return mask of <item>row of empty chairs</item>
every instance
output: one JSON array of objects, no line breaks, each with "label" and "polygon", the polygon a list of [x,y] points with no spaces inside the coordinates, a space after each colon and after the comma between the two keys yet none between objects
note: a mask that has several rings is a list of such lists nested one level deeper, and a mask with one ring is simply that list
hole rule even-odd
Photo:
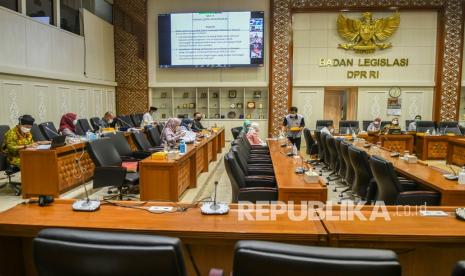
[{"label": "row of empty chairs", "polygon": [[[420,121],[416,123],[417,127],[417,131],[422,133],[428,131],[433,132],[433,130],[439,129],[440,131],[444,131],[448,133],[453,133],[457,135],[461,135],[465,134],[465,129],[459,125],[459,123],[455,121],[447,122],[442,122],[436,123],[433,121]],[[355,131],[360,129],[359,125],[359,121],[349,120],[343,120],[339,122],[339,133],[351,133],[353,129]],[[325,127],[333,124],[333,120],[316,120],[316,130],[320,130]],[[367,120],[362,121],[362,130],[367,131],[368,126],[373,121]],[[381,121],[381,129],[387,125],[391,123],[391,121]],[[408,127],[413,120],[405,120],[405,129],[408,130]]]},{"label": "row of empty chairs", "polygon": [[315,136],[317,140],[318,152],[318,159],[316,163],[320,163],[320,169],[332,172],[328,177],[329,181],[339,180],[340,185],[334,187],[334,191],[341,186],[346,189],[340,193],[340,197],[361,200],[370,202],[379,201],[383,201],[388,205],[421,205],[426,203],[428,205],[439,205],[440,194],[434,191],[417,190],[418,188],[417,183],[398,176],[392,164],[386,160],[378,156],[368,156],[367,152],[358,148],[341,138],[336,138],[330,135],[315,131]]}]

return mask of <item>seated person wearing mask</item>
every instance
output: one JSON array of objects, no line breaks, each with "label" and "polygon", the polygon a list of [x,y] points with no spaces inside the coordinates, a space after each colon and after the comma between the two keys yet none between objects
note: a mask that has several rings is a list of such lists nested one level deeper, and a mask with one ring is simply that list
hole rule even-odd
[{"label": "seated person wearing mask", "polygon": [[408,127],[408,131],[411,132],[416,132],[417,126],[416,127],[417,122],[421,121],[422,119],[421,115],[416,115],[413,122],[410,123]]},{"label": "seated person wearing mask", "polygon": [[114,114],[111,112],[109,111],[105,113],[103,118],[100,120],[99,125],[104,128],[115,128],[116,124],[116,122]]},{"label": "seated person wearing mask", "polygon": [[242,131],[241,129],[240,136],[241,134],[245,135],[249,132],[251,125],[251,121],[249,120],[245,120],[243,124]]},{"label": "seated person wearing mask", "polygon": [[66,113],[61,117],[60,124],[58,131],[60,134],[68,136],[76,136],[77,115],[76,113],[75,113]]},{"label": "seated person wearing mask", "polygon": [[194,120],[192,126],[192,130],[195,132],[199,132],[206,128],[201,124],[202,114],[200,112],[196,112],[193,114]]},{"label": "seated person wearing mask", "polygon": [[186,143],[191,143],[195,141],[196,139],[197,134],[196,133],[192,131],[192,128],[193,120],[188,118],[186,118],[182,120],[180,127],[180,132],[184,134],[182,138]]},{"label": "seated person wearing mask", "polygon": [[367,132],[379,132],[381,129],[381,118],[377,117],[378,118],[375,118],[373,122],[371,122],[367,128]]},{"label": "seated person wearing mask", "polygon": [[259,127],[258,123],[254,122],[255,123],[251,123],[251,126],[246,136],[249,141],[251,145],[263,145],[265,144],[263,140],[259,137]]},{"label": "seated person wearing mask", "polygon": [[393,118],[390,124],[386,125],[383,130],[384,130],[385,133],[388,133],[390,129],[391,130],[396,129],[400,130],[401,129],[399,125],[399,119],[397,118]]},{"label": "seated person wearing mask", "polygon": [[20,167],[20,159],[19,150],[38,146],[33,140],[32,135],[30,132],[31,129],[35,120],[32,116],[28,115],[24,115],[19,118],[19,124],[5,133],[4,141],[1,147],[2,151],[7,155],[7,161],[10,166]]},{"label": "seated person wearing mask", "polygon": [[165,143],[166,142],[169,146],[174,147],[181,137],[182,137],[186,134],[180,132],[180,128],[181,120],[177,118],[169,118],[167,121],[165,126],[161,134],[161,138],[163,143]]},{"label": "seated person wearing mask", "polygon": [[142,119],[141,126],[142,127],[144,127],[150,125],[154,125],[158,124],[153,120],[153,115],[157,110],[157,108],[152,106],[148,109],[150,110],[144,114]]}]

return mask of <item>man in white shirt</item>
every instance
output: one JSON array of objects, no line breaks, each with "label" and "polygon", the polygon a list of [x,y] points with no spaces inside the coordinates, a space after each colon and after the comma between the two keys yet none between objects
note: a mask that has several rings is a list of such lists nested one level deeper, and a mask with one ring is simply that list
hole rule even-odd
[{"label": "man in white shirt", "polygon": [[417,128],[416,124],[418,124],[416,123],[422,120],[422,119],[421,115],[416,115],[413,122],[410,123],[408,127],[408,131],[411,132],[415,132]]},{"label": "man in white shirt", "polygon": [[157,123],[153,120],[153,115],[157,110],[157,108],[152,106],[149,109],[149,111],[143,115],[143,118],[141,123],[141,127],[144,127],[148,125],[153,125]]},{"label": "man in white shirt", "polygon": [[378,118],[375,118],[373,122],[371,122],[367,128],[367,131],[370,132],[377,132],[381,131],[381,118],[377,117]]},{"label": "man in white shirt", "polygon": [[326,126],[324,127],[320,130],[321,134],[326,134],[332,136],[332,132],[334,131],[333,123],[332,122],[330,123]]}]

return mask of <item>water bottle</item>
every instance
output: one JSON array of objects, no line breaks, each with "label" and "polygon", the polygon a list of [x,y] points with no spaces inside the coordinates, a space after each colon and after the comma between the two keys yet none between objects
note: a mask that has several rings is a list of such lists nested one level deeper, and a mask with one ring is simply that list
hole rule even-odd
[{"label": "water bottle", "polygon": [[186,145],[184,140],[181,140],[179,146],[179,153],[182,154],[186,153]]},{"label": "water bottle", "polygon": [[464,166],[459,173],[458,180],[458,184],[464,185],[465,183],[465,166]]},{"label": "water bottle", "polygon": [[163,144],[164,152],[167,153],[169,152],[169,148],[167,143],[166,140]]},{"label": "water bottle", "polygon": [[92,132],[89,131],[89,129],[86,133],[86,139],[87,141],[91,141],[92,137]]}]

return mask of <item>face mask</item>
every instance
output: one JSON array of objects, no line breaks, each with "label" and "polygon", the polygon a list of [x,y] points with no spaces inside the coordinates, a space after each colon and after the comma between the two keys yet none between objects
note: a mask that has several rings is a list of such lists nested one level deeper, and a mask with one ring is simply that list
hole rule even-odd
[{"label": "face mask", "polygon": [[113,119],[109,119],[108,122],[110,124],[114,123],[113,122]]},{"label": "face mask", "polygon": [[374,124],[376,126],[378,126],[380,123],[377,121],[375,121]]},{"label": "face mask", "polygon": [[394,125],[398,125],[398,121],[392,121],[393,126]]},{"label": "face mask", "polygon": [[195,120],[197,121],[201,121],[201,117],[196,117]]},{"label": "face mask", "polygon": [[421,120],[417,118],[416,120],[415,118],[415,122],[419,122]]},{"label": "face mask", "polygon": [[73,125],[77,125],[77,119],[76,119],[74,120],[73,121]]},{"label": "face mask", "polygon": [[19,128],[22,130],[20,131],[24,133],[28,133],[32,130],[30,128],[24,127]]}]

